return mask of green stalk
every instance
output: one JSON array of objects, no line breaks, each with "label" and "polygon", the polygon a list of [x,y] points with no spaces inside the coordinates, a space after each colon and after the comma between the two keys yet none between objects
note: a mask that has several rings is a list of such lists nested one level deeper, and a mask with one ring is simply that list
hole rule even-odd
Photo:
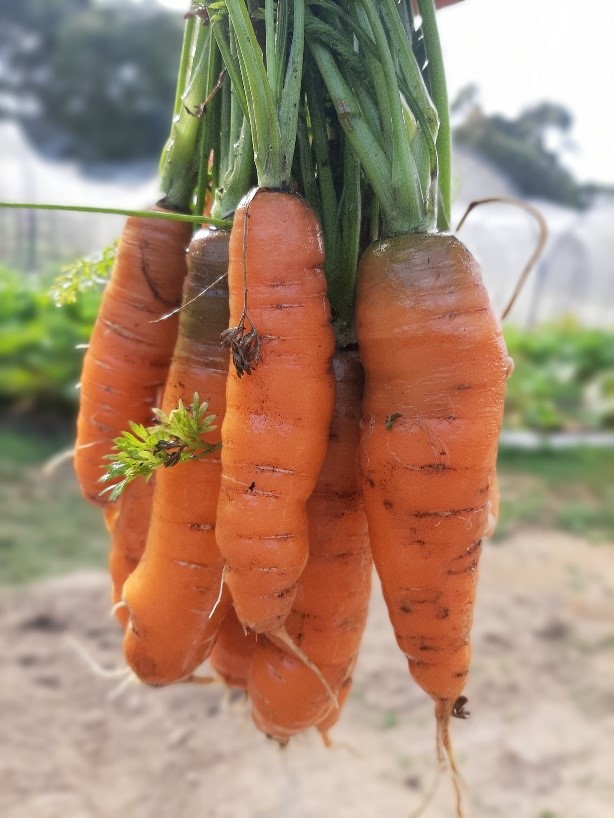
[{"label": "green stalk", "polygon": [[325,265],[327,276],[330,282],[329,271],[333,274],[337,267],[338,200],[330,160],[328,134],[323,105],[324,99],[323,89],[316,79],[312,67],[308,65],[304,73],[304,82],[312,139],[312,148],[317,168],[317,178],[319,191],[320,207],[317,211],[321,221],[325,239],[326,255]]},{"label": "green stalk", "polygon": [[[266,60],[266,70],[272,95],[274,107],[278,107],[281,94],[281,84],[277,84],[281,77],[281,67],[278,63],[278,51],[276,40],[275,13],[276,0],[265,0],[265,38]],[[280,58],[279,63],[283,65],[283,60]]]},{"label": "green stalk", "polygon": [[[275,46],[278,53],[282,55],[287,42],[289,27],[289,0],[278,0],[277,24],[275,35]],[[283,86],[283,77],[284,61],[280,59],[277,65],[278,69],[278,73],[275,79],[275,87],[281,90]]]},{"label": "green stalk", "polygon": [[[360,0],[368,20],[378,50],[378,54],[382,69],[388,106],[380,111],[381,117],[391,116],[391,172],[392,192],[397,208],[407,207],[409,211],[408,215],[413,225],[420,225],[423,221],[423,205],[417,169],[407,138],[395,68],[386,37],[374,0]],[[374,75],[374,84],[378,83],[378,76]]]},{"label": "green stalk", "polygon": [[[196,149],[200,128],[199,119],[188,112],[199,107],[207,93],[207,77],[203,67],[203,60],[206,56],[208,43],[210,37],[209,28],[201,23],[194,33],[193,58],[191,62],[191,74],[180,78],[178,85],[182,87],[178,108],[173,119],[169,138],[163,150],[160,163],[161,189],[165,195],[162,202],[166,208],[185,212],[189,210],[198,170]],[[187,71],[188,59],[184,58],[182,62],[183,69]]]},{"label": "green stalk", "polygon": [[411,48],[405,28],[399,15],[399,11],[395,0],[380,0],[381,12],[388,32],[391,48],[399,57],[399,66],[409,94],[414,101],[415,107],[421,111],[430,131],[435,139],[437,135],[439,126],[438,112],[429,94]]},{"label": "green stalk", "polygon": [[[306,119],[306,112],[299,117],[297,132],[298,162],[298,173],[302,188],[302,192],[310,206],[316,214],[321,214],[321,201],[320,192],[316,178],[316,174],[307,124]],[[329,254],[325,238],[326,255],[326,259],[328,259]]]},{"label": "green stalk", "polygon": [[338,222],[341,229],[338,258],[338,273],[334,286],[334,294],[337,311],[335,323],[338,345],[342,346],[354,340],[353,333],[353,322],[356,276],[360,252],[360,243],[362,220],[361,168],[357,157],[346,139],[344,145],[343,168],[343,190],[339,207]]},{"label": "green stalk", "polygon": [[192,57],[192,49],[193,37],[196,24],[196,17],[192,16],[187,18],[184,28],[181,50],[177,84],[176,89],[173,108],[173,119],[179,113],[182,103],[182,98],[190,68]]},{"label": "green stalk", "polygon": [[110,208],[89,206],[4,202],[0,202],[0,208],[11,209],[41,210],[50,211],[77,212],[147,218],[184,222],[194,224],[206,223],[221,229],[229,229],[233,226],[231,221],[176,212],[126,209],[122,208]]},{"label": "green stalk", "polygon": [[253,185],[253,151],[251,133],[248,120],[244,119],[242,128],[237,142],[233,144],[227,171],[220,181],[220,185],[216,189],[211,213],[213,218],[220,219],[228,216],[235,211],[240,201]]},{"label": "green stalk", "polygon": [[202,114],[202,123],[198,156],[198,178],[196,187],[195,208],[195,213],[203,213],[206,194],[209,184],[210,175],[209,166],[209,158],[214,141],[216,119],[215,112],[218,106],[216,99],[211,97],[215,94],[217,75],[219,70],[218,51],[213,37],[209,36],[207,45],[205,65],[203,67],[206,74],[206,86],[209,92],[205,103],[206,107]]},{"label": "green stalk", "polygon": [[396,204],[391,194],[391,164],[364,118],[357,100],[352,90],[345,80],[329,50],[317,41],[308,38],[309,48],[318,66],[319,71],[325,83],[338,115],[339,121],[352,147],[359,159],[364,171],[378,198],[393,232],[402,232],[407,218],[397,212]]},{"label": "green stalk", "polygon": [[232,88],[233,92],[240,104],[245,117],[249,117],[249,109],[241,77],[239,61],[237,55],[233,53],[223,32],[220,27],[222,22],[222,16],[218,14],[211,17],[210,25],[227,72],[231,80]]},{"label": "green stalk", "polygon": [[232,113],[233,99],[236,104],[236,98],[232,93],[232,89],[231,82],[224,82],[221,93],[220,111],[219,144],[216,151],[218,157],[219,167],[219,178],[223,179],[228,170],[228,164],[232,154],[231,151],[233,139],[233,130]]},{"label": "green stalk", "polygon": [[281,136],[283,156],[286,166],[286,172],[289,180],[296,140],[301,89],[304,51],[305,11],[305,0],[295,0],[293,6],[293,23],[292,40],[284,84],[279,109],[279,127]]},{"label": "green stalk", "polygon": [[258,177],[258,184],[262,187],[279,188],[289,183],[289,169],[282,149],[280,128],[262,55],[244,0],[224,0],[237,41],[241,75],[247,103],[254,147],[254,155]]},{"label": "green stalk", "polygon": [[451,137],[448,95],[441,47],[436,20],[433,0],[418,0],[418,6],[421,18],[428,63],[427,71],[431,95],[439,116],[440,127],[437,136],[436,145],[439,162],[439,206],[437,227],[444,232],[450,230],[451,197]]}]

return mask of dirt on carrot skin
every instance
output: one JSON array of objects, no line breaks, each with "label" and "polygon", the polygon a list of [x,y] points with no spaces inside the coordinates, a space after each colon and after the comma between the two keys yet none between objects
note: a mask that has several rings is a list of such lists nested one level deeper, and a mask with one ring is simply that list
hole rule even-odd
[{"label": "dirt on carrot skin", "polygon": [[[395,645],[384,604],[376,592],[351,694],[339,724],[332,731],[333,748],[326,750],[316,732],[294,739],[283,752],[256,732],[242,696],[230,698],[221,686],[178,686],[156,690],[132,684],[117,693],[121,680],[96,677],[66,638],[72,636],[106,669],[121,664],[121,631],[110,615],[108,578],[100,573],[82,573],[0,592],[0,814],[5,818],[109,818],[129,813],[132,818],[319,818],[372,818],[385,808],[386,815],[405,818],[419,805],[433,778],[432,704],[409,678],[405,661]],[[457,755],[468,790],[468,813],[474,818],[610,818],[614,811],[610,744],[614,726],[614,562],[611,544],[597,545],[556,532],[526,529],[500,545],[485,547],[476,615],[472,676],[467,687],[469,719],[452,724]],[[442,778],[436,798],[425,816],[444,818],[454,814],[450,782]]]}]

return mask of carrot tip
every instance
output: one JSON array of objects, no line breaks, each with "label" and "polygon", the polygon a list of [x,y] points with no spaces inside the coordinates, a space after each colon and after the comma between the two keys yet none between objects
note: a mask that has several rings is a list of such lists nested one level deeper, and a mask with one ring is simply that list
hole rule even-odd
[{"label": "carrot tip", "polygon": [[462,778],[455,759],[449,729],[450,720],[452,716],[466,718],[469,714],[464,709],[467,699],[461,696],[452,703],[448,700],[437,700],[436,707],[437,735],[436,739],[437,749],[437,756],[440,766],[445,764],[447,759],[451,773],[452,781],[456,798],[456,810],[457,818],[464,818],[462,790]]}]

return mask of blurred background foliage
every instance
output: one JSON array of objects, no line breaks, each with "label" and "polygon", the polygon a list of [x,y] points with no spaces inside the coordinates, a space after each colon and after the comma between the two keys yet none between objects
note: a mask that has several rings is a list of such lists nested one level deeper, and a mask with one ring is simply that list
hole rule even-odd
[{"label": "blurred background foliage", "polygon": [[600,189],[598,185],[578,183],[571,172],[559,161],[560,152],[549,145],[563,146],[569,142],[573,121],[571,113],[562,106],[552,102],[544,102],[521,111],[517,118],[508,118],[500,114],[486,115],[481,106],[479,90],[476,85],[469,85],[459,93],[451,106],[451,112],[457,123],[454,132],[455,143],[466,147],[485,157],[502,170],[515,182],[521,194],[528,197],[535,197],[558,203],[572,208],[583,209],[591,203],[592,195]]},{"label": "blurred background foliage", "polygon": [[[530,331],[510,325],[505,330],[506,340],[516,368],[509,382],[506,409],[507,428],[530,429],[541,432],[614,429],[614,331],[584,327],[572,318],[562,318],[556,322],[542,325]],[[57,308],[48,294],[55,275],[25,277],[0,264],[0,325],[4,328],[0,340],[0,407],[26,406],[39,410],[58,410],[72,416],[77,400],[76,384],[79,376],[82,354],[78,347],[87,343],[102,290],[96,289],[81,293],[73,303]]]},{"label": "blurred background foliage", "polygon": [[68,155],[83,160],[140,160],[158,155],[167,135],[175,87],[183,22],[179,15],[170,14],[151,2],[137,5],[116,2],[98,3],[91,0],[0,0],[0,66],[0,116],[19,121],[39,150],[54,156]]}]

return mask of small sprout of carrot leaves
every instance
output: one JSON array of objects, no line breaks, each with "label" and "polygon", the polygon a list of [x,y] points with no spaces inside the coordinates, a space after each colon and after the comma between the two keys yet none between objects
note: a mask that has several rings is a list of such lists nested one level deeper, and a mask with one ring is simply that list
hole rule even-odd
[{"label": "small sprout of carrot leaves", "polygon": [[203,442],[202,436],[216,429],[216,415],[208,413],[208,401],[200,403],[199,394],[195,393],[191,405],[187,406],[181,401],[176,409],[167,414],[158,408],[153,410],[158,423],[149,427],[131,422],[129,431],[124,431],[114,442],[114,451],[105,458],[110,463],[100,481],[109,484],[101,493],[110,492],[110,501],[116,501],[128,484],[137,477],[143,477],[148,481],[157,468],[174,466],[178,463],[202,458],[219,449],[221,444],[210,444]]},{"label": "small sprout of carrot leaves", "polygon": [[79,259],[69,265],[62,267],[59,274],[54,281],[49,291],[49,295],[58,307],[75,303],[77,298],[78,294],[106,283],[110,276],[112,267],[116,256],[118,243],[115,242],[94,255]]},{"label": "small sprout of carrot leaves", "polygon": [[393,413],[386,417],[385,423],[385,427],[388,431],[392,430],[395,423],[398,419],[402,417],[401,413]]}]

